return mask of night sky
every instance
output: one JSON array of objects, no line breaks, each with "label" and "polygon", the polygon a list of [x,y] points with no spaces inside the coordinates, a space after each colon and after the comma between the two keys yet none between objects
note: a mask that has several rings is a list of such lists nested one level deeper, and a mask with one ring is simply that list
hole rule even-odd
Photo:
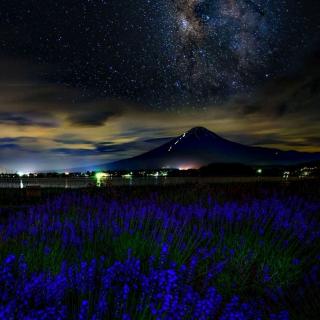
[{"label": "night sky", "polygon": [[106,162],[135,155],[155,147],[195,126],[204,126],[228,139],[250,145],[309,151],[320,151],[320,2],[312,0],[91,0],[82,1],[24,0],[2,0],[0,6],[0,170],[29,171],[52,169],[63,169]]}]

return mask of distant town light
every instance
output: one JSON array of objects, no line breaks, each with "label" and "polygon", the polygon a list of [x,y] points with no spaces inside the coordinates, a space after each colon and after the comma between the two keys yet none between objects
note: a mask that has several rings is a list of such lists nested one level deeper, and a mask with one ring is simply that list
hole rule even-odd
[{"label": "distant town light", "polygon": [[290,175],[290,172],[289,171],[285,171],[283,174],[283,179],[288,180]]},{"label": "distant town light", "polygon": [[133,173],[132,172],[122,175],[123,178],[131,179],[133,175]]},{"label": "distant town light", "polygon": [[101,172],[97,172],[95,175],[96,179],[99,180],[104,179],[102,178],[106,178],[110,175],[107,173]]},{"label": "distant town light", "polygon": [[103,172],[97,172],[95,175],[95,177],[97,181],[97,186],[100,187],[102,185],[101,182],[104,178],[105,179],[110,176],[110,174]]},{"label": "distant town light", "polygon": [[262,169],[258,169],[257,172],[259,174],[263,173],[262,172]]}]

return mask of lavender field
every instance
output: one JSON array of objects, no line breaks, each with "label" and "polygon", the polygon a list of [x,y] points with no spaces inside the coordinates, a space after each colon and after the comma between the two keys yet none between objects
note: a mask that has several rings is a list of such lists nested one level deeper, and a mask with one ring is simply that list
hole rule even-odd
[{"label": "lavender field", "polygon": [[211,319],[224,320],[243,319],[254,320],[317,319],[320,313],[320,184],[308,182],[289,184],[193,184],[174,186],[151,186],[115,187],[107,189],[56,190],[44,191],[39,199],[28,199],[21,190],[2,190],[0,198],[0,319],[42,320],[75,319]]}]

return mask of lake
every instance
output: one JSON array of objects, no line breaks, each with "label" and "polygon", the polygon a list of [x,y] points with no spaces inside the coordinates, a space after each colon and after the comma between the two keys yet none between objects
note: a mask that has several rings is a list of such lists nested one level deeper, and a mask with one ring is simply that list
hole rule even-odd
[{"label": "lake", "polygon": [[158,185],[175,184],[198,183],[243,183],[263,181],[264,182],[274,182],[295,181],[300,179],[297,178],[284,179],[280,177],[133,177],[129,178],[117,177],[111,177],[97,181],[97,179],[93,177],[63,177],[53,178],[22,177],[20,178],[0,178],[0,188],[24,188],[34,186],[39,186],[42,188],[81,188],[97,186],[109,186],[116,185],[114,186],[129,185]]}]

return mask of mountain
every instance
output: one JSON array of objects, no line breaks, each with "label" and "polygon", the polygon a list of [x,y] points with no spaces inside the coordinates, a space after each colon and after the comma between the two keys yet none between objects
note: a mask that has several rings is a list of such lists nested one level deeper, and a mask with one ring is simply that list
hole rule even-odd
[{"label": "mountain", "polygon": [[275,149],[247,146],[227,140],[223,138],[203,127],[195,127],[170,141],[150,151],[134,157],[110,163],[105,165],[106,169],[115,170],[127,169],[131,170],[142,169],[178,168],[182,169],[197,168],[213,163],[241,163],[251,165],[289,165],[318,160],[320,160],[320,153],[309,153],[293,151],[283,151]]}]

